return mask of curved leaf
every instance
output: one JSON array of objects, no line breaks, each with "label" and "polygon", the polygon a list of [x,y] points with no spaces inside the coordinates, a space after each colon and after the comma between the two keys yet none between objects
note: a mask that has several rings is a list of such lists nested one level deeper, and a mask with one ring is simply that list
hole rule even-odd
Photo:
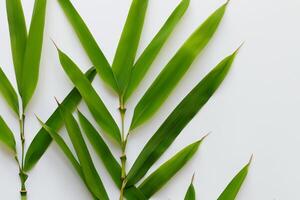
[{"label": "curved leaf", "polygon": [[252,158],[252,156],[249,162],[232,180],[225,189],[217,200],[234,200],[238,194],[239,190],[240,190],[243,183],[248,173],[250,164],[251,164]]},{"label": "curved leaf", "polygon": [[183,76],[187,71],[197,56],[204,48],[212,37],[216,30],[225,12],[228,3],[226,3],[211,15],[190,37],[183,45],[175,55],[165,67],[138,103],[134,111],[134,115],[132,121],[130,130],[132,130],[150,118],[158,109],[164,102],[178,83]]},{"label": "curved leaf", "polygon": [[146,12],[148,5],[148,0],[133,0],[131,5],[127,19],[121,36],[115,56],[112,67],[114,73],[116,77],[119,88],[120,95],[124,95],[124,93],[128,85],[130,79],[131,73],[139,43],[143,27]]},{"label": "curved leaf", "polygon": [[4,143],[13,153],[16,153],[16,144],[14,136],[12,132],[5,122],[1,116],[0,117],[0,141]]},{"label": "curved leaf", "polygon": [[193,183],[194,177],[193,175],[191,183],[189,187],[185,196],[184,200],[196,200],[196,194],[195,189]]},{"label": "curved leaf", "polygon": [[24,55],[26,47],[27,37],[27,31],[25,19],[21,2],[20,0],[6,0],[6,6],[7,16],[9,28],[11,45],[11,48],[13,59],[15,74],[17,82],[18,88],[20,89],[21,80],[22,74],[21,76],[22,71]]},{"label": "curved leaf", "polygon": [[94,195],[100,200],[109,200],[107,193],[98,173],[94,165],[83,137],[79,127],[76,121],[70,112],[60,105],[59,106],[61,115],[64,120],[67,131],[72,143],[75,150],[81,166],[84,177],[88,186],[91,190]]},{"label": "curved leaf", "polygon": [[78,37],[88,56],[93,64],[96,68],[98,73],[103,80],[103,81],[109,85],[118,93],[118,89],[116,81],[113,72],[109,63],[101,50],[98,45],[92,34],[83,20],[72,4],[69,0],[58,0],[58,1],[64,12],[71,24]]},{"label": "curved leaf", "polygon": [[182,0],[181,2],[176,8],[167,20],[163,26],[150,43],[147,47],[134,65],[132,72],[132,73],[128,87],[125,94],[124,100],[126,101],[138,86],[151,66],[163,46],[171,34],[189,6],[190,0]]},{"label": "curved leaf", "polygon": [[23,104],[23,110],[30,100],[35,90],[38,80],[39,72],[39,68],[41,56],[43,40],[44,28],[45,23],[46,7],[47,0],[36,0],[35,3],[31,23],[25,52],[21,76],[21,81],[20,89],[21,87],[20,93],[22,98]]},{"label": "curved leaf", "polygon": [[185,127],[206,103],[214,93],[220,85],[226,76],[231,66],[236,55],[236,52],[226,58],[213,69],[180,103],[164,122],[157,131],[148,142],[145,146],[140,154],[136,160],[133,166],[129,172],[128,177],[129,185],[137,183],[147,172],[150,168],[156,161],[167,149],[173,142]]},{"label": "curved leaf", "polygon": [[[24,170],[27,172],[31,170],[34,166],[40,159],[47,149],[52,141],[52,138],[47,131],[43,128],[41,128],[34,138],[29,147],[26,154],[25,161]],[[67,96],[63,101],[61,104],[64,107],[70,112],[74,110],[82,99],[80,94],[76,88],[74,88]],[[47,121],[46,124],[48,126],[54,131],[58,131],[63,125],[64,124],[59,112],[59,109],[57,108],[50,117]],[[91,69],[87,71],[85,75],[90,82],[94,79],[96,72],[94,68],[91,68]]]},{"label": "curved leaf", "polygon": [[113,139],[120,144],[121,142],[121,138],[120,131],[116,123],[111,115],[105,106],[103,102],[94,89],[91,84],[80,70],[72,60],[68,56],[58,49],[59,56],[61,64],[64,70],[70,79],[76,87],[80,93],[87,105],[89,109],[99,126]]},{"label": "curved leaf", "polygon": [[164,186],[178,171],[182,169],[185,165],[193,156],[197,151],[203,139],[201,139],[201,140],[186,147],[169,160],[161,166],[148,177],[138,188],[142,191],[147,198],[149,198]]},{"label": "curved leaf", "polygon": [[17,94],[12,85],[0,67],[0,92],[5,99],[8,104],[19,117],[19,103]]}]

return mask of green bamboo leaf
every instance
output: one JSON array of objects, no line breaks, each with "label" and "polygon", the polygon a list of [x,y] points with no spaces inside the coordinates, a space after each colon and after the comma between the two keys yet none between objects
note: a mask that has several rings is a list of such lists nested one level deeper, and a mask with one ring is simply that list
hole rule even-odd
[{"label": "green bamboo leaf", "polygon": [[0,92],[8,104],[18,116],[19,114],[19,103],[17,94],[15,90],[5,74],[1,68],[0,66]]},{"label": "green bamboo leaf", "polygon": [[166,42],[169,37],[184,14],[189,6],[190,0],[182,0],[181,2],[176,8],[156,35],[150,43],[136,62],[133,68],[131,77],[124,99],[126,101],[138,86],[151,66],[163,46]]},{"label": "green bamboo leaf", "polygon": [[222,193],[217,200],[234,200],[238,194],[242,186],[242,185],[246,178],[249,170],[249,167],[251,163],[252,159],[252,156],[248,164],[244,166],[244,167],[232,180],[228,185],[224,191]]},{"label": "green bamboo leaf", "polygon": [[72,60],[68,56],[58,49],[59,56],[61,64],[66,73],[78,90],[89,108],[90,111],[94,117],[100,127],[113,139],[121,145],[121,136],[120,131],[115,121],[105,106],[103,102],[94,89],[91,84]]},{"label": "green bamboo leaf", "polygon": [[178,83],[183,76],[192,64],[197,55],[202,51],[214,34],[220,22],[224,15],[228,3],[226,3],[212,14],[190,37],[183,45],[162,71],[144,95],[137,105],[134,111],[134,115],[132,121],[130,130],[132,130],[143,123],[151,117],[158,109],[164,102]]},{"label": "green bamboo leaf", "polygon": [[138,188],[142,191],[147,198],[149,198],[164,186],[173,177],[178,171],[182,169],[185,165],[194,155],[197,151],[203,139],[200,140],[186,147],[169,160],[166,162],[150,175],[143,182]]},{"label": "green bamboo leaf", "polygon": [[184,200],[196,200],[196,194],[195,189],[193,184],[194,176],[193,174],[192,180],[190,186],[189,186],[185,196]]},{"label": "green bamboo leaf", "polygon": [[109,200],[107,193],[99,175],[94,165],[88,149],[81,132],[79,126],[74,118],[70,112],[60,105],[59,106],[61,115],[64,120],[67,131],[75,150],[81,166],[83,174],[85,178],[87,184],[91,190],[94,195],[100,200]]},{"label": "green bamboo leaf", "polygon": [[147,10],[148,4],[148,0],[133,0],[131,5],[127,19],[121,36],[115,56],[112,67],[114,73],[116,77],[120,92],[123,96],[129,82],[137,51],[143,27],[145,16]]},{"label": "green bamboo leaf", "polygon": [[12,132],[5,122],[1,116],[0,117],[0,141],[4,143],[13,153],[16,153],[16,144],[14,136]]},{"label": "green bamboo leaf", "polygon": [[[40,159],[47,149],[52,141],[52,138],[47,131],[43,128],[39,130],[39,131],[34,138],[28,149],[27,153],[26,153],[24,169],[27,172],[31,170],[34,166]],[[69,111],[74,111],[77,106],[81,100],[82,99],[80,94],[76,88],[74,88],[67,96],[63,101],[61,105]],[[46,125],[52,128],[52,130],[56,131],[56,132],[64,125],[63,120],[60,115],[59,109],[57,108],[46,122]],[[94,68],[92,68],[86,72],[85,76],[91,81],[93,80],[96,74],[96,72]]]},{"label": "green bamboo leaf", "polygon": [[145,196],[139,189],[133,186],[128,187],[130,188],[126,188],[124,196],[129,200],[148,200],[147,196],[146,198]]},{"label": "green bamboo leaf", "polygon": [[35,90],[38,80],[39,72],[39,68],[41,56],[43,40],[45,20],[46,10],[46,6],[47,0],[36,0],[35,3],[32,17],[31,22],[27,43],[24,55],[23,65],[21,75],[21,81],[20,89],[21,87],[20,93],[22,98],[23,104],[23,110],[29,102]]},{"label": "green bamboo leaf", "polygon": [[98,73],[105,83],[106,83],[110,86],[118,93],[118,89],[116,81],[112,70],[110,65],[97,43],[89,29],[81,17],[72,4],[69,0],[58,0],[59,3],[68,19],[77,35],[89,58],[93,64],[96,68]]},{"label": "green bamboo leaf", "polygon": [[148,142],[136,160],[133,166],[129,172],[128,177],[129,185],[137,183],[147,172],[156,160],[163,154],[185,127],[198,112],[206,103],[214,93],[220,85],[225,78],[233,62],[236,55],[237,51],[231,55],[226,58],[221,62],[198,84],[181,102],[169,116],[160,127],[157,131]]},{"label": "green bamboo leaf", "polygon": [[16,80],[17,80],[18,88],[20,89],[21,80],[22,74],[21,76],[22,71],[24,55],[26,47],[27,37],[27,31],[25,19],[21,2],[20,0],[6,0],[6,6],[7,16],[9,28],[11,45],[11,49],[12,53],[15,72]]}]

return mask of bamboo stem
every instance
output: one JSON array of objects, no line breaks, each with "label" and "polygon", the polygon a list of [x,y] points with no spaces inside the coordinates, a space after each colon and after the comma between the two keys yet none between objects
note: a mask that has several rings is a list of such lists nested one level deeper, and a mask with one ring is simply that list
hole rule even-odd
[{"label": "bamboo stem", "polygon": [[125,134],[125,117],[126,109],[122,100],[121,99],[119,109],[121,117],[121,147],[122,153],[120,157],[121,163],[121,183],[122,181],[120,192],[120,198],[118,199],[123,200],[124,198],[124,192],[126,185],[127,182],[126,177],[126,162],[127,158],[126,155],[127,137]]}]

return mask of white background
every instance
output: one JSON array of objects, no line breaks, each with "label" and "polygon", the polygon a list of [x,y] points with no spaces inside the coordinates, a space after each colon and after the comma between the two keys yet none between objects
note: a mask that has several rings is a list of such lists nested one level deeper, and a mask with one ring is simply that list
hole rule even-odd
[{"label": "white background", "polygon": [[[215,200],[230,180],[254,153],[254,159],[247,179],[238,197],[242,200],[290,200],[299,199],[300,171],[300,134],[300,58],[299,0],[232,0],[217,33],[202,54],[196,61],[168,100],[153,119],[136,131],[128,145],[128,167],[132,164],[145,143],[179,102],[207,72],[223,58],[231,53],[245,40],[245,44],[240,52],[229,75],[223,85],[209,102],[184,130],[177,140],[155,165],[154,169],[176,152],[211,131],[211,135],[206,139],[197,155],[172,181],[152,198],[161,200],[165,199],[182,200],[192,174],[196,173],[195,184],[199,199],[208,200]],[[61,101],[73,86],[59,64],[56,51],[50,39],[51,38],[85,70],[92,66],[56,0],[49,0],[39,84],[27,112],[26,134],[27,142],[31,141],[40,127],[33,113],[46,120],[56,107],[54,95]],[[80,200],[92,198],[66,158],[54,143],[31,173],[27,185],[30,200]],[[87,23],[109,61],[112,61],[120,34],[130,5],[131,0],[71,0]],[[128,107],[128,124],[131,117],[134,106],[157,75],[183,42],[206,17],[223,4],[224,0],[191,0],[190,7],[139,88],[130,100]],[[139,50],[139,55],[180,0],[150,0],[147,16]],[[19,183],[17,167],[14,161],[4,148],[0,148],[0,199],[9,200],[19,199]],[[15,86],[5,8],[5,1],[0,1],[0,41],[1,47],[0,64]],[[117,109],[118,101],[114,94],[105,87],[98,77],[94,83],[102,98],[114,116],[119,121]],[[118,191],[111,180],[106,174],[99,159],[93,154],[94,160],[112,199],[118,199]],[[1,98],[0,103],[0,113],[17,134],[18,125],[15,117]],[[27,24],[31,16],[33,0],[23,0]],[[82,102],[80,109],[88,114],[86,107]],[[114,152],[117,157],[121,153],[114,148]]]}]

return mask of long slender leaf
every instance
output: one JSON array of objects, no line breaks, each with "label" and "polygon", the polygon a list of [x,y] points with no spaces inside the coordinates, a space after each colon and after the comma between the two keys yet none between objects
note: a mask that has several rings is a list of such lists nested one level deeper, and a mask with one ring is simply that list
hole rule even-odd
[{"label": "long slender leaf", "polygon": [[64,120],[68,134],[70,138],[75,150],[81,166],[83,174],[85,178],[87,184],[95,196],[100,200],[109,200],[107,193],[99,175],[94,165],[83,137],[78,124],[70,112],[68,111],[63,107],[59,105],[61,115]]},{"label": "long slender leaf", "polygon": [[4,143],[13,153],[16,153],[16,144],[14,136],[12,132],[5,122],[1,116],[0,117],[0,141]]},{"label": "long slender leaf", "polygon": [[20,93],[22,98],[23,104],[23,110],[30,100],[35,90],[38,80],[39,72],[39,68],[41,56],[43,40],[45,20],[47,0],[36,0],[35,3],[29,32],[26,47],[21,75],[21,86],[20,84],[21,89]]},{"label": "long slender leaf", "polygon": [[129,200],[148,200],[147,196],[146,198],[145,196],[139,189],[133,186],[128,187],[130,188],[126,188],[124,196]]},{"label": "long slender leaf", "polygon": [[147,178],[146,179],[138,188],[143,192],[145,196],[149,198],[164,186],[178,171],[182,169],[185,165],[193,156],[197,151],[202,141],[203,140],[201,140],[188,146],[182,150],[169,160],[161,166]]},{"label": "long slender leaf", "polygon": [[128,85],[130,78],[133,66],[141,35],[143,27],[145,16],[147,10],[148,4],[148,0],[133,0],[131,5],[127,19],[120,39],[112,67],[114,73],[116,77],[120,92],[121,95],[123,95]]},{"label": "long slender leaf", "polygon": [[189,68],[198,54],[202,51],[214,34],[225,12],[228,3],[226,3],[212,14],[190,37],[183,45],[159,75],[144,95],[137,105],[135,109],[134,114],[131,125],[131,130],[135,128],[140,125],[151,117],[165,101],[172,91]]},{"label": "long slender leaf", "polygon": [[133,69],[131,77],[124,99],[126,101],[138,86],[151,66],[163,46],[166,42],[169,37],[184,14],[189,6],[190,0],[182,0],[181,2],[172,13],[160,30],[153,39],[144,51],[135,64]]},{"label": "long slender leaf", "polygon": [[[27,172],[31,170],[34,166],[40,159],[47,149],[52,141],[52,138],[47,131],[43,128],[39,130],[39,131],[34,138],[28,149],[27,153],[26,153],[24,169]],[[63,101],[61,104],[64,107],[70,112],[74,110],[82,99],[80,94],[76,88],[74,88],[67,96]],[[59,110],[60,109],[56,109],[47,121],[46,125],[52,128],[52,130],[57,131],[63,126],[63,120],[60,115]],[[94,68],[91,68],[91,69],[87,71],[85,75],[90,82],[94,79],[96,72]]]},{"label": "long slender leaf", "polygon": [[224,191],[222,193],[217,200],[234,200],[238,194],[242,186],[242,185],[246,178],[248,173],[250,164],[251,164],[252,158],[252,156],[248,164],[244,166],[242,170],[236,175],[228,185]]},{"label": "long slender leaf", "polygon": [[69,0],[58,0],[58,1],[64,12],[71,24],[78,37],[88,56],[93,64],[96,68],[98,73],[103,80],[117,92],[118,92],[118,89],[116,81],[113,72],[109,63],[101,50],[98,45],[92,34],[83,20],[72,4]]},{"label": "long slender leaf", "polygon": [[78,90],[88,106],[90,111],[94,117],[100,127],[113,139],[120,144],[121,140],[120,131],[116,123],[111,115],[105,106],[103,102],[94,89],[91,84],[72,60],[65,54],[59,50],[58,50],[60,61],[62,66],[66,73]]},{"label": "long slender leaf", "polygon": [[12,85],[3,71],[0,66],[0,92],[8,104],[17,115],[19,115],[19,103],[17,94]]},{"label": "long slender leaf", "polygon": [[185,196],[184,200],[196,200],[196,194],[195,189],[193,184],[194,176],[193,174],[192,180],[190,186],[189,186]]},{"label": "long slender leaf", "polygon": [[163,154],[185,127],[198,112],[206,103],[214,93],[222,82],[226,76],[231,66],[236,55],[236,51],[234,53],[226,58],[213,69],[180,103],[164,122],[157,131],[148,142],[136,160],[133,166],[129,172],[128,177],[129,185],[137,183],[146,173],[159,157]]},{"label": "long slender leaf", "polygon": [[20,0],[6,0],[6,4],[7,16],[9,27],[11,45],[11,49],[13,58],[15,73],[16,78],[18,86],[19,90],[20,88],[21,80],[22,74],[21,76],[22,71],[24,55],[26,47],[27,37],[27,31],[25,19],[21,2]]}]

